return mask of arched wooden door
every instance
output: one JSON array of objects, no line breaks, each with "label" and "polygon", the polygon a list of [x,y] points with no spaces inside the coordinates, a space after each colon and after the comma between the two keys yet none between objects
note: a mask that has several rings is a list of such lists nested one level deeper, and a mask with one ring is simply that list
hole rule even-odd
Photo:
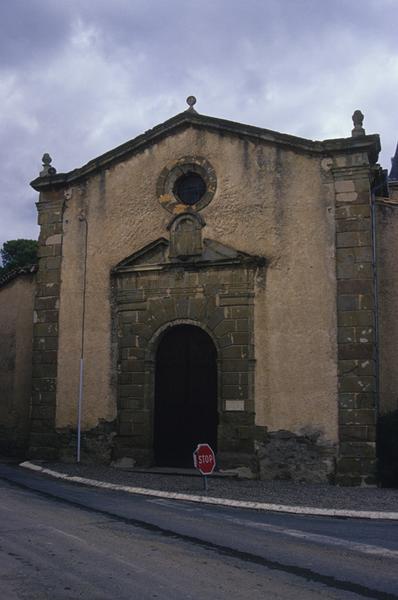
[{"label": "arched wooden door", "polygon": [[202,329],[189,325],[179,325],[173,327],[165,333],[160,342],[156,357],[155,385],[154,440],[155,461],[157,465],[187,467],[193,467],[192,454],[198,443],[209,443],[215,452],[217,448],[217,425],[218,421],[217,400],[217,354],[213,341]]}]

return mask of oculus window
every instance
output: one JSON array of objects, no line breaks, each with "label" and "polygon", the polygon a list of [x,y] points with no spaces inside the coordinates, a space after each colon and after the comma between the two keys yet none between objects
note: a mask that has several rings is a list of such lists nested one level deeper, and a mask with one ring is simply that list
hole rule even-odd
[{"label": "oculus window", "polygon": [[202,177],[197,173],[191,171],[179,177],[175,183],[173,190],[174,195],[184,204],[191,206],[199,202],[206,192],[206,184]]},{"label": "oculus window", "polygon": [[197,156],[186,156],[179,159],[164,167],[159,175],[156,189],[158,198],[162,207],[172,214],[180,214],[188,210],[195,213],[206,207],[211,201],[215,194],[217,186],[217,178],[213,167],[205,158]]}]

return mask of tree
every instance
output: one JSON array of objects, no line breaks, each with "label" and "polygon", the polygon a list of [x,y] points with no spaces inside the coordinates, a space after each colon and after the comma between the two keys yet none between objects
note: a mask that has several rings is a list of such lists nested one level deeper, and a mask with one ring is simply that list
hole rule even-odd
[{"label": "tree", "polygon": [[3,265],[0,269],[0,275],[5,273],[15,268],[35,264],[37,263],[38,257],[37,259],[38,242],[34,240],[25,239],[9,240],[3,244],[3,247],[0,252]]}]

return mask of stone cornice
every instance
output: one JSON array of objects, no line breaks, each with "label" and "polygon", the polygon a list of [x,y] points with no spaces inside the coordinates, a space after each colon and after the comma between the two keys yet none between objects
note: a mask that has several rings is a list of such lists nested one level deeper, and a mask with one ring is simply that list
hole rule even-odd
[{"label": "stone cornice", "polygon": [[190,127],[226,134],[242,138],[276,145],[299,152],[316,155],[329,155],[345,153],[364,152],[368,154],[371,163],[376,162],[380,147],[380,142],[378,134],[319,141],[314,141],[253,126],[199,114],[192,111],[185,111],[158,125],[135,138],[92,160],[82,167],[66,173],[59,173],[39,177],[31,182],[31,186],[38,191],[50,190],[75,184],[95,173],[127,158],[177,131]]},{"label": "stone cornice", "polygon": [[44,199],[44,201],[41,197],[37,203],[36,201],[36,206],[39,213],[49,211],[47,210],[52,210],[57,209],[62,210],[64,206],[65,202],[65,198],[48,199]]},{"label": "stone cornice", "polygon": [[363,178],[370,179],[372,174],[369,169],[369,165],[352,165],[348,166],[331,167],[331,171],[335,179],[340,179],[344,180],[347,179],[361,179]]}]

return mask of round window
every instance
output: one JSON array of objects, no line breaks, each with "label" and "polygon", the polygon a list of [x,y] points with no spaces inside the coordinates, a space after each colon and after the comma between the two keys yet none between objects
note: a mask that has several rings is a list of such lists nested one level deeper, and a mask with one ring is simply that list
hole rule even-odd
[{"label": "round window", "polygon": [[191,206],[199,202],[206,192],[206,185],[204,180],[199,174],[189,171],[177,179],[173,188],[173,193],[183,204]]},{"label": "round window", "polygon": [[173,214],[180,214],[183,212],[198,212],[208,205],[213,198],[217,187],[217,181],[215,172],[213,167],[205,158],[196,156],[186,156],[180,158],[169,165],[165,166],[158,177],[156,191],[161,205],[169,212]]}]

